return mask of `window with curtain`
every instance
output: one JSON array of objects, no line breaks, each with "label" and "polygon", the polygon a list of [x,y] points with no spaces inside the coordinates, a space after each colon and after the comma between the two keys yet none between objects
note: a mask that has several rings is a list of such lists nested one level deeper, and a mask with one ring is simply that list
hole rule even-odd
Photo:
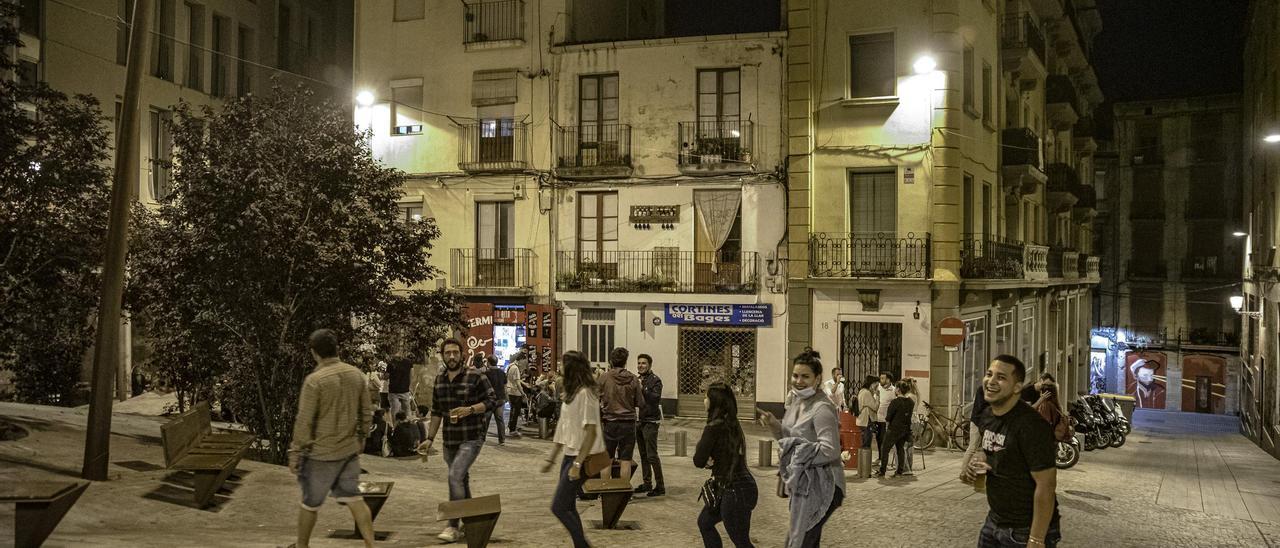
[{"label": "window with curtain", "polygon": [[874,237],[882,234],[893,238],[897,231],[897,185],[896,170],[873,172],[853,172],[849,173],[850,187],[849,215],[851,231],[854,237]]},{"label": "window with curtain", "polygon": [[890,33],[873,34],[850,36],[850,98],[896,96],[896,75],[894,59],[894,35]]},{"label": "window with curtain", "polygon": [[494,258],[509,258],[514,244],[514,201],[495,201],[493,202],[477,202],[476,207],[476,247],[480,250],[494,250]]}]

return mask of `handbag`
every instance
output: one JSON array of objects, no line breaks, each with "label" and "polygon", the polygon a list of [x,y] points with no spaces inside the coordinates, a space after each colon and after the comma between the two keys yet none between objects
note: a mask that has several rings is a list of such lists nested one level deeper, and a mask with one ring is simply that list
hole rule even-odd
[{"label": "handbag", "polygon": [[[724,494],[732,480],[727,478],[725,479],[718,478],[714,475],[705,481],[700,491],[699,500],[703,501],[705,506],[712,510],[718,510],[723,499]],[[730,463],[729,470],[731,475],[736,468],[737,461],[741,457],[740,453],[734,452],[734,458]]]}]

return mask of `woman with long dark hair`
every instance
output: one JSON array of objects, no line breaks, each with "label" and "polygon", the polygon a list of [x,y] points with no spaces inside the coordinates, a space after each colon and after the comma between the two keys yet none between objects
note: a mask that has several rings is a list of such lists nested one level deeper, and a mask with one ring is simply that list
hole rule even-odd
[{"label": "woman with long dark hair", "polygon": [[560,475],[551,506],[552,513],[564,525],[573,541],[575,548],[589,547],[576,505],[577,495],[586,479],[582,471],[582,462],[587,456],[604,452],[603,436],[600,431],[600,403],[596,384],[589,361],[580,351],[569,351],[564,354],[561,362],[565,392],[551,452],[542,468],[544,473],[549,471],[556,462],[557,456],[563,449],[564,456],[560,464]]},{"label": "woman with long dark hair", "polygon": [[761,423],[769,428],[779,443],[781,453],[779,473],[783,483],[780,494],[789,494],[790,524],[786,546],[791,548],[820,546],[823,527],[835,509],[841,505],[844,497],[845,481],[842,465],[837,410],[830,400],[816,388],[822,383],[823,367],[816,352],[805,351],[793,360],[792,389],[787,399],[784,418],[780,421],[770,413],[759,410]]},{"label": "woman with long dark hair", "polygon": [[745,438],[737,416],[737,403],[733,392],[724,382],[714,382],[708,388],[706,394],[707,423],[696,448],[693,462],[697,468],[711,468],[713,474],[703,488],[702,498],[704,505],[697,522],[705,547],[718,548],[723,544],[715,525],[723,520],[726,533],[737,548],[753,547],[749,536],[751,516],[758,499],[757,485],[746,464]]}]

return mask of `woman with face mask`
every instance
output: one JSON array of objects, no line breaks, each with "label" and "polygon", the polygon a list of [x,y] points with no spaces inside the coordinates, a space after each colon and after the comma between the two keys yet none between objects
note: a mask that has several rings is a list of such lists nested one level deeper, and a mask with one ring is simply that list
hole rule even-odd
[{"label": "woman with face mask", "polygon": [[836,407],[818,388],[822,382],[823,367],[816,352],[807,351],[793,359],[792,388],[788,397],[784,416],[781,422],[770,413],[757,409],[761,424],[769,428],[779,443],[781,453],[779,474],[781,479],[780,495],[789,496],[790,524],[786,546],[791,548],[820,546],[823,527],[833,512],[843,502],[845,485],[840,453],[839,426]]}]

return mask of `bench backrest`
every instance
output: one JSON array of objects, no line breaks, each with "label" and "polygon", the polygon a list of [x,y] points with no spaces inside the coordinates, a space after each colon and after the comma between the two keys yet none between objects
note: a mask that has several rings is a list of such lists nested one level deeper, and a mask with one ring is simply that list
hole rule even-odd
[{"label": "bench backrest", "polygon": [[[164,452],[165,464],[167,468],[187,453],[190,448],[197,443],[203,434],[200,425],[200,415],[198,407],[188,410],[161,426],[161,439]],[[208,421],[207,407],[204,416],[206,425]]]},{"label": "bench backrest", "polygon": [[202,434],[207,434],[211,433],[211,411],[210,404],[206,401],[201,401],[193,405],[191,411],[195,413],[198,428]]}]

